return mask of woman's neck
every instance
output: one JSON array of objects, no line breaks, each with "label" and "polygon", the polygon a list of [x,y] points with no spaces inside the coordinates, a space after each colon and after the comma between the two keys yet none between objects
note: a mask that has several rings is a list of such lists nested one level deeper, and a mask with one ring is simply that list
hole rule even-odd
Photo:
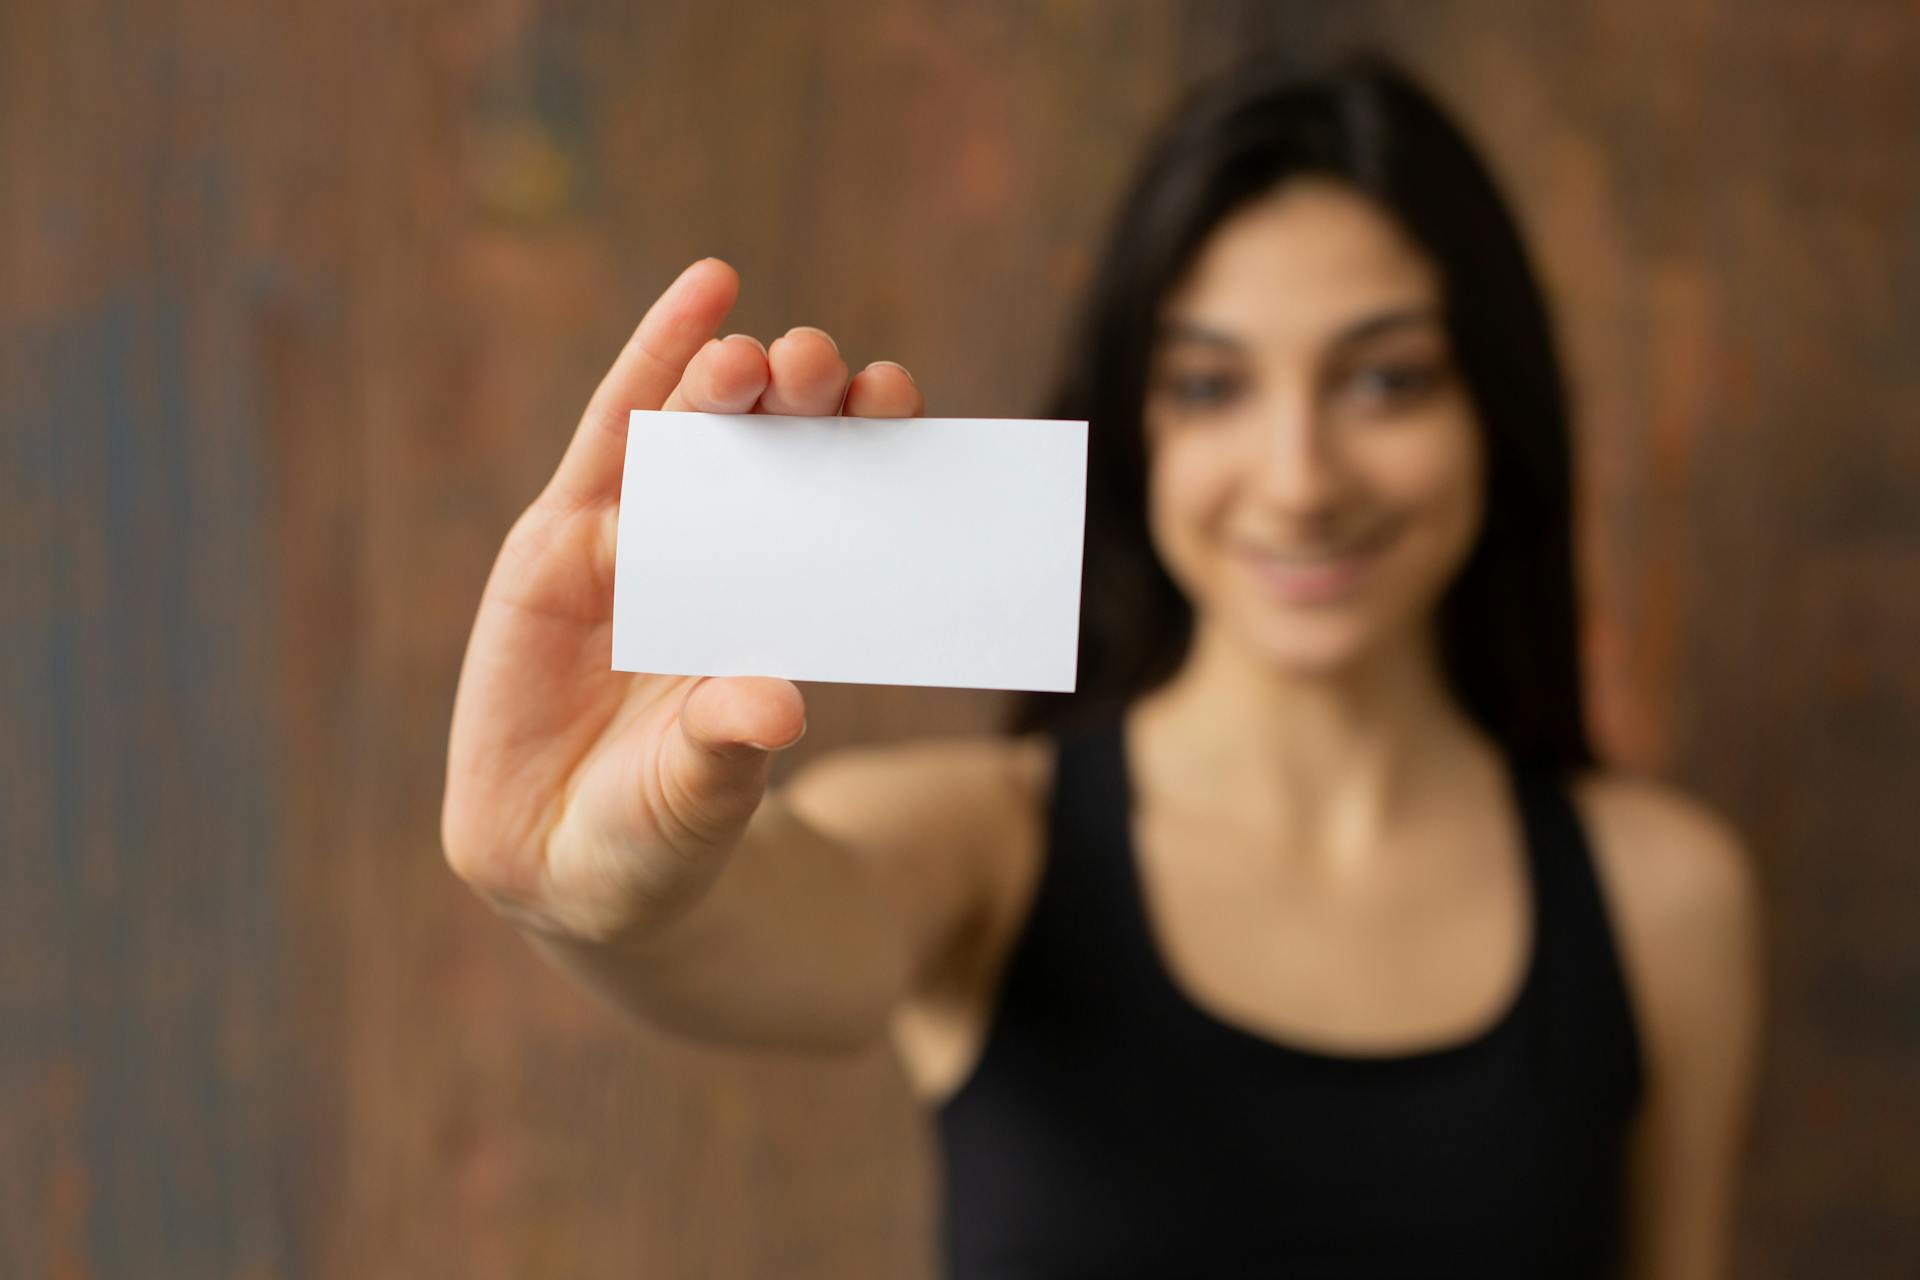
[{"label": "woman's neck", "polygon": [[1185,806],[1199,806],[1225,822],[1325,851],[1377,849],[1402,821],[1457,785],[1462,769],[1494,767],[1493,742],[1459,707],[1445,686],[1431,637],[1412,633],[1340,668],[1314,672],[1289,671],[1260,658],[1218,631],[1198,622],[1187,659],[1169,682],[1139,699],[1130,716],[1138,772]]}]

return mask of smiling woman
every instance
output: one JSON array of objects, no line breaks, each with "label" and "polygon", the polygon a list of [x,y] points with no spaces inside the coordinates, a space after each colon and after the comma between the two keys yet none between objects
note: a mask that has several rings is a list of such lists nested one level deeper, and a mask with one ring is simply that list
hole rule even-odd
[{"label": "smiling woman", "polygon": [[[1452,372],[1435,271],[1389,218],[1352,188],[1327,179],[1297,178],[1226,219],[1167,303],[1146,403],[1145,432],[1154,459],[1148,493],[1148,524],[1162,563],[1209,626],[1238,619],[1268,660],[1334,667],[1427,612],[1464,562],[1478,531],[1482,458],[1471,398]],[[1211,385],[1198,400],[1191,389],[1198,380]]]},{"label": "smiling woman", "polygon": [[[1750,1091],[1758,993],[1753,889],[1737,836],[1688,797],[1597,769],[1583,719],[1573,545],[1570,421],[1546,309],[1516,226],[1486,169],[1438,106],[1393,66],[1364,57],[1316,78],[1256,62],[1193,95],[1160,134],[1123,204],[1051,414],[1093,422],[1080,687],[1022,699],[1011,726],[1053,744],[1033,787],[1042,813],[967,964],[986,973],[937,1097],[949,1168],[945,1238],[950,1275],[991,1275],[1044,1258],[1038,1274],[1238,1273],[1262,1265],[1304,1273],[1711,1276],[1723,1269],[1734,1163]],[[909,1062],[928,1035],[902,1036]]]},{"label": "smiling woman", "polygon": [[1438,107],[1392,67],[1362,61],[1307,80],[1255,63],[1186,102],[1154,149],[1121,211],[1053,417],[1089,421],[1088,544],[1078,691],[1028,699],[1009,734],[827,753],[770,790],[769,758],[804,732],[806,703],[789,680],[609,673],[605,637],[626,410],[917,417],[920,393],[898,365],[849,372],[828,335],[802,325],[766,347],[743,335],[714,339],[740,284],[726,263],[697,262],[654,304],[591,403],[550,485],[510,533],[479,608],[454,711],[442,834],[453,867],[564,970],[653,1026],[712,1043],[836,1052],[888,1041],[942,1140],[941,1250],[949,1278],[1264,1274],[1713,1277],[1721,1268],[1735,1153],[1752,1071],[1754,902],[1738,838],[1688,798],[1595,768],[1582,716],[1571,536],[1569,425],[1544,307],[1514,225],[1484,169]]},{"label": "smiling woman", "polygon": [[[1157,546],[1160,493],[1149,493],[1149,447],[1194,425],[1227,423],[1244,459],[1250,421],[1267,421],[1267,446],[1333,452],[1325,479],[1352,481],[1357,422],[1423,424],[1427,439],[1452,428],[1456,459],[1480,451],[1467,482],[1480,484],[1484,527],[1438,604],[1433,624],[1454,692],[1505,740],[1573,767],[1594,762],[1580,706],[1569,409],[1547,309],[1514,219],[1482,161],[1440,108],[1383,59],[1365,54],[1316,82],[1259,59],[1195,92],[1152,141],[1117,218],[1048,414],[1098,422],[1090,442],[1089,539],[1080,686],[1071,697],[1040,695],[1021,699],[1013,724],[1021,731],[1097,722],[1173,671],[1189,648],[1195,604]],[[1302,540],[1388,532],[1325,527],[1325,516]],[[1340,503],[1342,522],[1391,515]],[[1185,439],[1161,461],[1187,464]],[[1269,542],[1255,545],[1278,556],[1303,550]]]}]

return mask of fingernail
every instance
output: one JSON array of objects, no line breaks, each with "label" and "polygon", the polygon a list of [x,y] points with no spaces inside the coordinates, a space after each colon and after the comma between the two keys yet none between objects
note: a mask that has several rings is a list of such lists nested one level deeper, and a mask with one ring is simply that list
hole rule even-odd
[{"label": "fingernail", "polygon": [[895,361],[882,359],[870,362],[870,366],[884,365],[897,369],[911,381],[917,383],[910,371],[903,365]]},{"label": "fingernail", "polygon": [[738,337],[743,338],[751,342],[760,349],[764,356],[767,351],[766,346],[758,339],[752,335],[744,333],[734,333],[726,335],[727,339]]},{"label": "fingernail", "polygon": [[838,355],[839,349],[836,342],[827,332],[814,326],[806,325],[799,325],[790,329],[789,333],[804,331],[815,333],[826,339]]},{"label": "fingernail", "polygon": [[689,263],[675,278],[670,288],[678,286],[684,282],[686,278],[694,273],[705,264],[714,264],[727,265],[724,260],[712,255],[708,255]]},{"label": "fingernail", "polygon": [[744,744],[759,750],[770,752],[780,750],[786,750],[791,748],[804,738],[807,730],[807,725],[804,720],[801,732],[792,740],[788,743],[778,747],[749,740]]}]

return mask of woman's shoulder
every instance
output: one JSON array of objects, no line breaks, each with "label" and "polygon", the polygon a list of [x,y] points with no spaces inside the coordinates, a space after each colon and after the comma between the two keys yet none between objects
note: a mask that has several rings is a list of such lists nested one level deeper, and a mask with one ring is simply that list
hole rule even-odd
[{"label": "woman's shoulder", "polygon": [[1701,799],[1669,783],[1623,771],[1593,770],[1576,776],[1568,787],[1588,837],[1637,1005],[1650,1033],[1656,1058],[1682,1056],[1731,1028],[1722,1025],[1750,1006],[1759,982],[1760,891],[1753,857],[1742,834],[1728,818]]},{"label": "woman's shoulder", "polygon": [[834,838],[873,870],[898,905],[912,952],[913,985],[906,1004],[907,1041],[901,1048],[917,1073],[929,1070],[922,1058],[944,1054],[919,1043],[931,1027],[945,1027],[932,1037],[949,1048],[953,1029],[938,1017],[927,1021],[925,1009],[971,1008],[987,964],[998,953],[1032,887],[1043,856],[1045,799],[1051,780],[1054,740],[1046,735],[980,735],[927,737],[829,750],[802,764],[778,790],[784,803],[817,830]]},{"label": "woman's shoulder", "polygon": [[939,933],[961,929],[984,913],[998,915],[1002,899],[1021,885],[1042,837],[1045,798],[1051,782],[1054,740],[1046,734],[929,736],[829,750],[803,763],[778,789],[784,801],[818,830],[837,837],[926,896]]},{"label": "woman's shoulder", "polygon": [[1572,779],[1568,789],[1580,814],[1602,876],[1618,905],[1640,928],[1664,935],[1703,926],[1735,924],[1757,911],[1757,882],[1752,855],[1741,833],[1723,813],[1683,789],[1651,777],[1620,770],[1588,770]]}]

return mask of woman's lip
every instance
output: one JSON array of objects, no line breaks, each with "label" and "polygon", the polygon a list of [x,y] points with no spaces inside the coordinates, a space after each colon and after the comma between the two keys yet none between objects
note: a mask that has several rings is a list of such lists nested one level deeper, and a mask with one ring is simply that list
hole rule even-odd
[{"label": "woman's lip", "polygon": [[1237,557],[1263,587],[1291,603],[1324,603],[1344,597],[1354,590],[1387,540],[1386,536],[1373,536],[1335,555],[1298,558],[1284,557],[1242,546],[1237,549]]}]

